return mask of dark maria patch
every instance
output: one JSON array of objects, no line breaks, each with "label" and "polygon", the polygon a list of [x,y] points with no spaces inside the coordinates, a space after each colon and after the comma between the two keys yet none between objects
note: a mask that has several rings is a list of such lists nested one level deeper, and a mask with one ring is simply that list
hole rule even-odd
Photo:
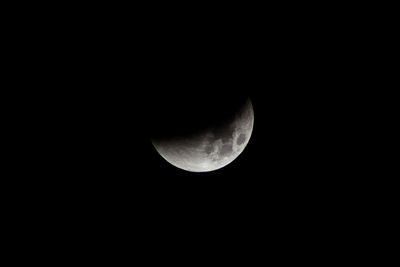
[{"label": "dark maria patch", "polygon": [[237,145],[240,145],[244,143],[246,139],[246,135],[242,133],[241,133],[237,139]]}]

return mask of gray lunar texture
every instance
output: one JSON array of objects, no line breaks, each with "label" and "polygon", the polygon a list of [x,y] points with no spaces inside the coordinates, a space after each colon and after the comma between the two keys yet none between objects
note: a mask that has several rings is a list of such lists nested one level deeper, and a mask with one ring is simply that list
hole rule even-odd
[{"label": "gray lunar texture", "polygon": [[237,158],[242,152],[248,143],[252,133],[254,122],[254,112],[250,98],[246,103],[235,115],[234,119],[224,124],[207,129],[197,135],[188,137],[161,141],[152,140],[153,145],[161,156],[169,163],[183,170],[194,172],[207,172],[219,169],[229,164]]}]

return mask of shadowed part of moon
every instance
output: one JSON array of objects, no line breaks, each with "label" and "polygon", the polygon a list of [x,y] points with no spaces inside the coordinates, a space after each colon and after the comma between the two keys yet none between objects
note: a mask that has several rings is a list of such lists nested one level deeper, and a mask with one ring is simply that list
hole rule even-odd
[{"label": "shadowed part of moon", "polygon": [[232,141],[233,135],[233,134],[235,130],[233,126],[228,124],[229,125],[223,125],[219,127],[215,127],[212,132],[213,132],[215,140],[216,139],[221,139],[223,143],[227,142]]}]

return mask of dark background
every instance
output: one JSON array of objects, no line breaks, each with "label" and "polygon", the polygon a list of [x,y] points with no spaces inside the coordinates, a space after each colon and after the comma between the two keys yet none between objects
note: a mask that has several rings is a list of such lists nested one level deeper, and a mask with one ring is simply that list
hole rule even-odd
[{"label": "dark background", "polygon": [[[98,240],[114,235],[142,236],[144,249],[160,238],[160,246],[166,246],[180,234],[184,243],[194,239],[209,242],[220,241],[235,244],[241,240],[274,240],[267,244],[278,250],[289,243],[299,247],[311,238],[315,244],[340,233],[343,226],[350,227],[347,219],[357,213],[357,202],[353,193],[358,185],[358,179],[348,179],[357,171],[346,168],[353,163],[353,152],[346,126],[357,120],[342,120],[345,105],[354,100],[348,90],[353,84],[346,78],[352,74],[353,48],[349,38],[355,31],[347,28],[338,34],[337,20],[325,19],[331,15],[326,8],[319,12],[301,12],[295,7],[270,7],[262,9],[253,8],[240,12],[220,11],[209,17],[184,11],[179,18],[161,10],[143,14],[140,10],[117,8],[118,12],[79,8],[75,16],[54,12],[43,20],[43,25],[26,25],[30,51],[25,51],[26,69],[35,69],[35,75],[23,78],[43,89],[30,92],[42,101],[32,104],[39,113],[25,115],[34,121],[29,127],[30,140],[34,147],[26,158],[35,158],[35,162],[27,169],[40,177],[23,183],[28,191],[32,188],[34,199],[42,199],[42,204],[33,203],[37,217],[39,209],[52,216],[52,224],[68,225],[66,231],[71,234],[85,232],[89,239]],[[169,107],[190,122],[192,116],[179,108],[182,104],[207,108],[208,100],[219,100],[222,112],[231,102],[232,96],[249,96],[253,104],[255,117],[253,134],[245,150],[234,162],[219,170],[207,173],[192,173],[176,168],[164,160],[151,145],[150,134],[156,127],[157,119]],[[109,230],[98,235],[102,228]],[[24,95],[29,102],[29,93]]]}]

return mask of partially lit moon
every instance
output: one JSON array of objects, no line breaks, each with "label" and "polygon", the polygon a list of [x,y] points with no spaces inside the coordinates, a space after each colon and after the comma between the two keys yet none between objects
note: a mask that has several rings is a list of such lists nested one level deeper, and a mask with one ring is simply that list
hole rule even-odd
[{"label": "partially lit moon", "polygon": [[252,134],[254,122],[254,112],[250,98],[243,106],[239,108],[235,114],[233,119],[219,125],[215,125],[194,135],[184,137],[174,138],[167,140],[152,140],[153,145],[161,156],[168,162],[174,166],[187,171],[196,172],[207,172],[219,169],[229,164],[237,158],[243,151],[247,145]]}]

